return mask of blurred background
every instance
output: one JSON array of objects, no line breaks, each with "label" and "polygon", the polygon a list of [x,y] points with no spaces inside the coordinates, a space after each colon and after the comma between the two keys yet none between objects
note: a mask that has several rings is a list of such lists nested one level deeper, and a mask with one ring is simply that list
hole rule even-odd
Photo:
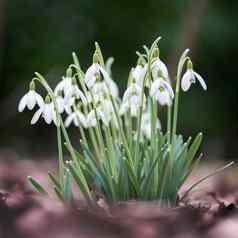
[{"label": "blurred background", "polygon": [[32,112],[18,113],[17,106],[20,98],[28,89],[28,85],[35,71],[39,71],[46,76],[52,86],[64,75],[66,67],[72,62],[71,51],[77,52],[84,70],[91,64],[95,39],[100,43],[105,57],[114,56],[113,75],[120,87],[121,93],[125,87],[129,70],[136,62],[137,58],[135,52],[144,44],[150,45],[155,38],[160,35],[163,39],[160,44],[162,60],[168,64],[173,78],[179,56],[186,47],[190,48],[195,70],[203,76],[208,85],[208,91],[204,92],[198,84],[185,94],[181,94],[180,102],[179,129],[185,136],[192,135],[200,131],[204,131],[204,141],[202,149],[209,158],[237,159],[238,153],[238,93],[238,68],[237,64],[238,48],[237,44],[238,34],[238,0],[176,0],[172,1],[160,0],[121,0],[117,1],[107,0],[98,1],[94,0],[23,0],[0,0],[0,7],[0,148],[0,152],[13,151],[21,158],[39,156],[54,156],[57,151],[56,146],[56,132],[53,126],[47,126],[43,121],[34,126],[30,125]]}]

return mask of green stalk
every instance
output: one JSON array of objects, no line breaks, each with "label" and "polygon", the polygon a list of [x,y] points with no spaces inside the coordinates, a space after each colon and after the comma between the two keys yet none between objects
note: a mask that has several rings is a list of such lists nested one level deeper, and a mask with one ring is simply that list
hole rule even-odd
[{"label": "green stalk", "polygon": [[168,106],[167,111],[167,130],[168,144],[172,143],[171,142],[171,120],[172,114],[171,116],[172,110],[171,106]]},{"label": "green stalk", "polygon": [[173,118],[173,122],[172,135],[171,136],[173,141],[176,134],[177,125],[178,111],[179,94],[180,88],[180,84],[181,76],[183,68],[184,65],[187,59],[190,59],[187,56],[187,55],[189,51],[187,48],[183,53],[180,59],[178,66],[176,78],[176,85],[175,98],[174,107]]},{"label": "green stalk", "polygon": [[61,186],[63,189],[64,175],[64,161],[63,156],[62,143],[61,134],[61,130],[59,126],[57,126],[57,138],[58,150],[59,166],[59,178]]},{"label": "green stalk", "polygon": [[150,82],[151,78],[151,63],[154,51],[157,45],[157,44],[161,38],[162,37],[158,37],[153,43],[150,49],[148,57],[148,69],[146,74],[143,80],[142,84],[141,101],[141,105],[139,110],[139,114],[137,124],[137,128],[138,132],[137,136],[137,140],[134,157],[134,159],[135,161],[138,154],[139,146],[140,137],[141,133],[141,122],[143,109],[144,97],[143,97],[144,95],[145,83],[147,75],[148,75],[149,79],[148,79]]},{"label": "green stalk", "polygon": [[[65,140],[71,156],[73,160],[77,163],[78,163],[77,157],[75,153],[74,149],[71,143],[66,130],[60,114],[59,113],[57,103],[55,99],[54,93],[50,87],[47,82],[42,75],[36,72],[35,71],[35,75],[38,77],[34,79],[36,79],[40,82],[49,94],[50,95],[55,107],[57,119],[57,124],[60,123],[57,127],[61,127]],[[80,166],[79,165],[78,170],[79,176],[81,180],[83,188],[82,186],[82,189],[84,194],[89,201],[93,201],[87,182],[83,173]]]}]

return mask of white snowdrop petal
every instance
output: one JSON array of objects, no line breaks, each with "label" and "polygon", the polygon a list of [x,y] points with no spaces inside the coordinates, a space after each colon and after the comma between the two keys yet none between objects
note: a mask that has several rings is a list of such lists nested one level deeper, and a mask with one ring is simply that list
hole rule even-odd
[{"label": "white snowdrop petal", "polygon": [[91,65],[88,69],[85,74],[85,80],[84,78],[86,85],[89,87],[87,88],[91,88],[95,82],[96,81],[95,74],[99,72],[99,65],[94,63],[94,64]]},{"label": "white snowdrop petal", "polygon": [[55,95],[59,94],[58,93],[58,92],[63,91],[64,86],[64,82],[62,79],[56,86],[54,92]]},{"label": "white snowdrop petal", "polygon": [[36,103],[35,91],[31,90],[30,90],[27,95],[27,106],[29,110],[32,110],[34,107]]},{"label": "white snowdrop petal", "polygon": [[91,78],[86,81],[85,82],[88,88],[91,89],[94,85],[96,82],[96,78],[97,77],[93,76]]},{"label": "white snowdrop petal", "polygon": [[110,121],[108,117],[105,113],[100,110],[97,110],[97,113],[100,118],[105,126],[108,126],[109,122]]},{"label": "white snowdrop petal", "polygon": [[190,87],[192,82],[191,81],[191,72],[187,71],[186,71],[181,80],[181,86],[182,90],[186,92],[187,91],[188,91]]},{"label": "white snowdrop petal", "polygon": [[46,123],[49,124],[52,122],[53,118],[53,113],[51,108],[51,104],[46,104],[44,110],[43,115]]},{"label": "white snowdrop petal", "polygon": [[65,105],[64,104],[64,99],[60,96],[59,95],[56,99],[58,110],[60,114],[63,113]]},{"label": "white snowdrop petal", "polygon": [[84,127],[86,128],[87,126],[86,118],[83,113],[79,112],[76,113],[78,119],[83,126]]},{"label": "white snowdrop petal", "polygon": [[204,80],[198,73],[194,72],[194,74],[201,85],[204,90],[207,90],[207,86]]},{"label": "white snowdrop petal", "polygon": [[20,112],[24,111],[25,107],[26,107],[27,99],[27,94],[23,96],[20,101],[18,107],[18,111]]},{"label": "white snowdrop petal", "polygon": [[106,82],[110,82],[111,80],[110,76],[109,75],[103,67],[99,66],[99,68],[102,74],[104,79]]},{"label": "white snowdrop petal", "polygon": [[160,85],[161,85],[160,80],[156,79],[158,80],[153,81],[153,82],[151,86],[150,92],[150,96],[152,96],[152,98],[159,89]]},{"label": "white snowdrop petal", "polygon": [[130,99],[129,103],[132,105],[136,105],[135,106],[140,104],[140,97],[135,95],[133,95]]},{"label": "white snowdrop petal", "polygon": [[107,82],[109,89],[110,87],[110,92],[113,97],[118,97],[119,95],[119,90],[117,84],[114,82],[116,81],[110,80],[110,82]]},{"label": "white snowdrop petal", "polygon": [[40,107],[34,114],[31,121],[31,125],[35,124],[39,119],[43,111],[42,107],[41,109]]},{"label": "white snowdrop petal", "polygon": [[82,100],[83,104],[87,105],[85,104],[87,104],[87,100],[85,96],[81,90],[77,87],[76,88],[76,94],[78,97],[79,98]]},{"label": "white snowdrop petal", "polygon": [[41,95],[35,92],[35,98],[37,103],[39,107],[43,107],[44,105],[44,101]]},{"label": "white snowdrop petal", "polygon": [[122,103],[119,110],[119,114],[122,115],[126,113],[128,111],[129,107],[128,102],[123,102],[125,103]]},{"label": "white snowdrop petal", "polygon": [[166,91],[161,91],[163,92],[158,92],[158,100],[161,105],[166,105],[170,106],[171,102],[169,93]]},{"label": "white snowdrop petal", "polygon": [[171,86],[167,81],[163,80],[163,84],[167,87],[166,88],[168,91],[172,99],[173,97],[174,99],[174,94],[173,90]]},{"label": "white snowdrop petal", "polygon": [[68,77],[65,77],[64,79],[64,83],[63,88],[64,94],[66,94],[71,91],[72,87],[72,78]]},{"label": "white snowdrop petal", "polygon": [[156,59],[152,65],[152,76],[154,79],[158,78],[158,70],[160,70],[163,76],[163,77],[168,78],[169,78],[168,70],[165,64],[159,59],[157,59],[157,61]]},{"label": "white snowdrop petal", "polygon": [[68,127],[70,126],[75,117],[75,113],[70,114],[66,119],[65,122],[65,126]]}]

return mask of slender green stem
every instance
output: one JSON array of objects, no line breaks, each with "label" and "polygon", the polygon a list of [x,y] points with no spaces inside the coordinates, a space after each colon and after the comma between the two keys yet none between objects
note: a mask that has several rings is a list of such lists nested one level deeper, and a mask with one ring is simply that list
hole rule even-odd
[{"label": "slender green stem", "polygon": [[[62,118],[58,110],[58,106],[53,92],[47,82],[42,75],[36,72],[35,75],[36,73],[37,78],[36,78],[43,86],[49,94],[50,95],[55,107],[57,119],[57,127],[60,126],[61,128],[68,148],[73,160],[78,164],[77,156],[71,143],[67,132],[64,125]],[[93,201],[93,199],[88,186],[87,182],[83,173],[80,166],[78,166],[78,172],[83,185],[82,191],[83,189],[84,193],[84,194],[89,201]]]},{"label": "slender green stem", "polygon": [[167,111],[167,130],[168,144],[172,143],[171,142],[171,120],[172,114],[171,116],[172,110],[171,106],[168,106]]},{"label": "slender green stem", "polygon": [[63,189],[64,177],[64,161],[63,156],[62,143],[61,134],[61,130],[59,126],[57,126],[57,138],[58,150],[59,166],[59,178],[61,186]]}]

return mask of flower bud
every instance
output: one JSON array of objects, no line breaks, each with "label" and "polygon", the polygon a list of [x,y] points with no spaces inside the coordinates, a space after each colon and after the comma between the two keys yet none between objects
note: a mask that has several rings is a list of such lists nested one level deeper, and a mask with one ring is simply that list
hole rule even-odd
[{"label": "flower bud", "polygon": [[193,64],[191,60],[189,59],[187,62],[187,69],[193,69]]},{"label": "flower bud", "polygon": [[159,58],[160,56],[160,51],[158,47],[156,47],[153,53],[153,57],[155,58]]},{"label": "flower bud", "polygon": [[33,79],[29,85],[29,89],[35,91],[35,83]]},{"label": "flower bud", "polygon": [[72,85],[77,85],[77,81],[75,77],[73,77],[72,80]]},{"label": "flower bud", "polygon": [[93,56],[93,63],[99,63],[99,57],[97,53],[97,52],[96,50]]},{"label": "flower bud", "polygon": [[144,66],[146,63],[145,59],[141,56],[140,56],[137,61],[137,65],[139,65]]},{"label": "flower bud", "polygon": [[51,102],[50,96],[48,94],[45,98],[45,103],[48,104]]},{"label": "flower bud", "polygon": [[70,68],[68,68],[66,72],[66,77],[70,77],[68,78],[72,77],[72,69]]}]

